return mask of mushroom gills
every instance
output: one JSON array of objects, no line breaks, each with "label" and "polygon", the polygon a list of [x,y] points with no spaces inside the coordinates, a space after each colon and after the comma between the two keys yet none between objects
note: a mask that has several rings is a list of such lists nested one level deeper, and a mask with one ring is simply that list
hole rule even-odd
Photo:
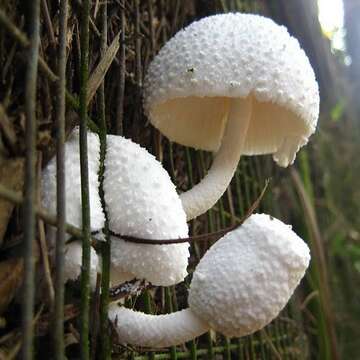
[{"label": "mushroom gills", "polygon": [[297,136],[286,136],[283,140],[276,153],[273,154],[273,159],[278,165],[282,167],[286,167],[293,164],[297,153],[302,146],[306,145],[308,141],[305,136]]},{"label": "mushroom gills", "polygon": [[215,204],[225,191],[229,184],[237,167],[241,155],[243,151],[252,111],[252,96],[244,98],[234,98],[229,101],[229,109],[227,113],[227,120],[224,133],[220,147],[216,154],[211,167],[205,177],[200,182],[191,189],[181,194],[180,198],[187,217],[188,221],[200,215],[205,212]]}]

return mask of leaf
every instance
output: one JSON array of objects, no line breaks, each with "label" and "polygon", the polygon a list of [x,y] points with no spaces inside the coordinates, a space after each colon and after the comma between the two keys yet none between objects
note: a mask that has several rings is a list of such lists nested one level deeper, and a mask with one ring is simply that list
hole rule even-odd
[{"label": "leaf", "polygon": [[[19,191],[22,189],[23,183],[24,163],[24,159],[20,158],[6,160],[1,166],[0,169],[0,184],[4,185],[10,189],[15,191]],[[0,247],[5,233],[7,228],[8,222],[14,208],[14,204],[9,202],[4,199],[0,198]]]},{"label": "leaf", "polygon": [[344,113],[345,109],[345,106],[344,101],[340,100],[342,101],[338,101],[336,105],[332,108],[330,114],[331,120],[335,122],[339,121],[342,117]]},{"label": "leaf", "polygon": [[120,33],[118,33],[113,40],[111,44],[107,49],[104,55],[95,69],[92,73],[88,81],[87,90],[87,106],[94,96],[98,88],[102,82],[109,68],[115,57],[120,45],[119,41],[119,37]]},{"label": "leaf", "polygon": [[22,282],[23,274],[23,258],[11,258],[0,263],[0,314],[4,312],[9,304],[12,300],[17,290],[20,286]]}]

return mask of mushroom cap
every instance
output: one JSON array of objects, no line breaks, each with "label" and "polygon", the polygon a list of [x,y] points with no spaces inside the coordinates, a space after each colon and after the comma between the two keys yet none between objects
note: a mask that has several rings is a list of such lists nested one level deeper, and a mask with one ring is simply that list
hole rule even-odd
[{"label": "mushroom cap", "polygon": [[[65,250],[65,259],[64,274],[65,282],[69,280],[75,280],[79,278],[81,273],[82,259],[82,245],[80,241],[76,241],[70,243],[66,245]],[[99,258],[96,252],[93,247],[90,247],[90,284],[92,289],[96,289],[97,273],[101,272]]]},{"label": "mushroom cap", "polygon": [[[278,25],[271,19],[251,14],[229,13],[207,17],[191,24],[176,34],[160,51],[150,65],[145,79],[144,94],[144,106],[151,123],[171,140],[187,146],[216,152],[220,145],[226,121],[228,109],[231,98],[243,98],[253,95],[253,108],[243,154],[248,155],[275,153],[280,150],[287,138],[296,137],[296,151],[307,142],[307,138],[315,131],[319,110],[319,93],[313,70],[306,55],[295,38],[289,35],[286,28]],[[278,155],[275,159],[285,166],[294,159],[279,159]]]},{"label": "mushroom cap", "polygon": [[[110,230],[118,234],[148,239],[156,239],[183,238],[188,236],[188,229],[185,213],[175,187],[168,174],[159,162],[143,148],[129,140],[122,137],[109,135],[107,139],[107,151],[105,163],[104,189]],[[143,278],[156,285],[168,286],[182,281],[187,274],[187,266],[189,254],[188,243],[162,246],[158,245],[148,245],[131,243],[120,239],[113,238],[111,260],[112,264],[118,272],[125,272],[134,274],[138,278]]]},{"label": "mushroom cap", "polygon": [[291,226],[287,225],[276,219],[264,214],[256,214],[247,219],[242,226],[227,234],[210,248],[201,260],[194,273],[189,294],[189,306],[203,321],[207,321],[213,329],[229,337],[242,336],[253,333],[266,325],[275,318],[286,304],[303,276],[310,260],[309,247],[291,230]]},{"label": "mushroom cap", "polygon": [[[75,128],[65,144],[65,183],[66,205],[66,222],[78,227],[82,227],[81,187],[80,164],[79,139],[79,130]],[[89,132],[87,136],[88,144],[88,163],[90,213],[91,217],[91,230],[95,231],[103,228],[105,220],[100,198],[98,191],[99,187],[98,177],[100,154],[100,143],[97,135]],[[56,156],[47,165],[42,174],[42,206],[52,215],[56,215]]]}]

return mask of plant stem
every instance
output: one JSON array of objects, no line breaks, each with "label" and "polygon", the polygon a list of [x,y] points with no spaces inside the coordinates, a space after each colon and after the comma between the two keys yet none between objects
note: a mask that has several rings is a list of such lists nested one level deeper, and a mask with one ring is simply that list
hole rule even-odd
[{"label": "plant stem", "polygon": [[[100,335],[101,353],[100,358],[104,360],[111,359],[111,348],[108,325],[108,313],[109,293],[110,271],[110,258],[111,242],[109,231],[108,215],[106,209],[103,184],[104,178],[106,150],[107,149],[106,140],[107,131],[106,118],[105,90],[104,81],[103,81],[100,87],[99,95],[100,125],[100,151],[99,192],[105,217],[104,234],[105,232],[105,241],[102,246],[102,278],[101,287],[100,310]],[[102,23],[101,42],[101,54],[104,55],[107,47],[107,4],[106,2],[102,5],[101,18]]]},{"label": "plant stem", "polygon": [[81,358],[84,360],[89,360],[89,320],[90,298],[90,216],[89,193],[88,158],[87,149],[87,91],[88,71],[89,49],[89,26],[90,0],[84,0],[82,3],[80,39],[81,43],[80,92],[80,134],[79,138],[80,146],[81,189],[82,209],[82,228],[83,232],[82,243],[82,261],[81,284],[81,327],[80,336]]},{"label": "plant stem", "polygon": [[64,344],[64,260],[66,225],[66,218],[65,165],[65,152],[64,148],[65,140],[65,107],[66,71],[66,40],[67,30],[68,8],[67,0],[60,0],[59,44],[58,55],[59,59],[58,66],[58,72],[59,80],[57,84],[57,104],[56,119],[57,141],[56,152],[57,150],[57,171],[56,175],[57,187],[57,222],[56,255],[55,303],[54,320],[54,335],[53,339],[55,354],[55,359],[61,360],[65,359]]},{"label": "plant stem", "polygon": [[35,229],[36,179],[36,132],[37,128],[36,119],[36,93],[37,85],[38,55],[40,39],[40,0],[33,0],[30,7],[30,39],[27,68],[25,89],[26,137],[25,185],[24,210],[24,291],[22,308],[23,336],[22,359],[32,359],[33,355],[33,319],[34,297],[34,270],[33,245],[35,238]]},{"label": "plant stem", "polygon": [[119,11],[120,13],[119,18],[120,16],[120,25],[121,29],[119,43],[120,41],[119,56],[119,67],[120,65],[118,82],[117,105],[116,116],[115,129],[115,133],[119,135],[123,135],[123,128],[124,106],[125,82],[126,55],[125,50],[125,38],[126,26],[125,28],[126,22],[125,11],[123,7],[120,7]]}]

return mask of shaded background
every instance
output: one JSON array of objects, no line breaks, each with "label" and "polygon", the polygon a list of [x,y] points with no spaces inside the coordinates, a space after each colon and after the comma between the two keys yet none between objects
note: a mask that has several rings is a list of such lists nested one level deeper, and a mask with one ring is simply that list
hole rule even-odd
[{"label": "shaded background", "polygon": [[[107,18],[108,44],[112,44],[119,31],[119,49],[110,58],[104,81],[104,87],[108,132],[123,135],[143,145],[161,161],[180,190],[186,190],[203,177],[211,161],[210,154],[171,144],[149,125],[142,111],[142,80],[148,64],[169,37],[192,21],[212,14],[233,11],[260,13],[286,26],[299,41],[310,59],[320,86],[321,110],[318,130],[307,147],[299,152],[295,165],[288,169],[278,169],[268,156],[242,157],[231,186],[214,208],[189,224],[192,234],[212,232],[236,223],[259,195],[267,178],[272,179],[259,209],[294,225],[295,231],[309,243],[313,258],[310,270],[290,303],[275,321],[263,330],[248,337],[230,340],[210,332],[194,342],[165,351],[146,351],[113,345],[113,357],[120,359],[175,359],[179,358],[228,359],[347,359],[359,355],[360,317],[360,233],[360,188],[360,131],[359,126],[360,104],[358,97],[360,85],[360,5],[358,0],[344,0],[344,26],[339,47],[335,47],[334,32],[325,33],[319,22],[317,1],[308,0],[239,1],[174,0],[109,1]],[[26,152],[24,141],[24,79],[26,67],[26,47],[0,16],[0,183],[10,189],[21,191],[24,181],[24,156]],[[20,346],[19,295],[15,295],[23,277],[23,265],[18,244],[23,232],[20,208],[0,199],[0,359],[16,357]],[[50,73],[40,68],[38,79],[36,112],[38,121],[37,156],[39,171],[54,154],[54,114],[55,82]],[[166,313],[186,306],[186,284],[175,287],[150,289],[128,301],[138,308],[152,313]],[[71,1],[68,29],[67,88],[72,95],[79,94],[80,56],[79,16],[82,1]],[[41,4],[41,37],[40,54],[51,69],[56,69],[56,53],[59,15],[57,2],[43,0]],[[36,321],[36,358],[51,358],[49,315],[52,278],[37,288],[35,312],[39,317]],[[78,318],[71,305],[78,303],[78,286],[67,286],[67,319],[65,326],[66,352],[69,358],[79,358],[79,345],[77,340]],[[100,61],[101,19],[102,2],[92,1],[90,28],[90,77],[94,74]],[[0,0],[0,8],[12,24],[26,33],[28,13],[26,2]],[[43,222],[38,219],[35,255],[39,272],[46,270],[47,256],[44,241]],[[68,102],[66,124],[69,132],[78,122],[76,104]],[[200,243],[193,246],[190,264],[193,269],[210,243]],[[95,94],[89,105],[89,114],[95,122],[99,122],[100,100]],[[93,328],[98,325],[95,318]]]}]

